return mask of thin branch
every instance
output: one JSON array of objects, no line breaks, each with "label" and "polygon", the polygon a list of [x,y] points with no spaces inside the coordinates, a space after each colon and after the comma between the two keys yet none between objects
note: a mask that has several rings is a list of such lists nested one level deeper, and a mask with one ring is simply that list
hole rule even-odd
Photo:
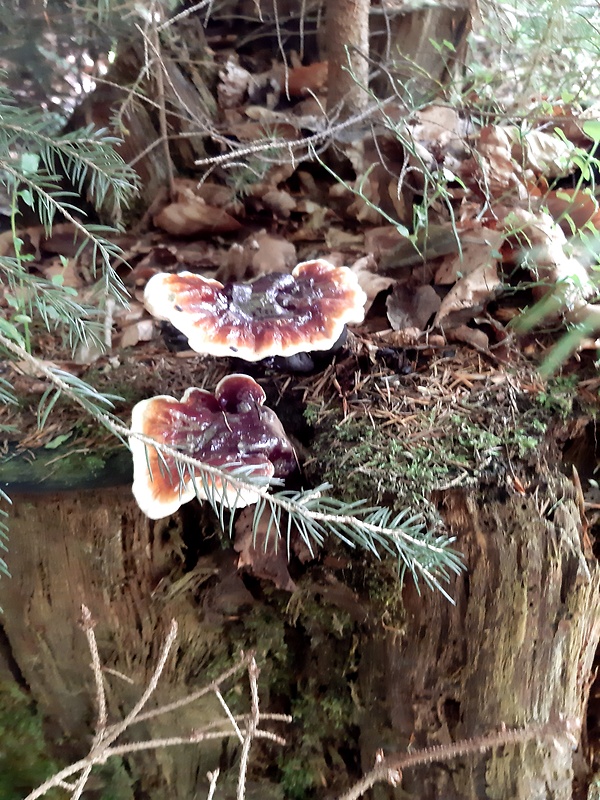
[{"label": "thin branch", "polygon": [[376,784],[382,782],[387,782],[396,787],[400,783],[403,769],[439,761],[446,761],[464,755],[480,752],[507,745],[523,743],[536,739],[553,741],[558,737],[566,738],[570,744],[577,743],[575,733],[580,727],[580,721],[575,718],[542,724],[533,724],[523,728],[503,729],[488,735],[461,740],[451,744],[438,745],[408,753],[385,756],[382,750],[377,752],[374,768],[347,792],[340,796],[337,800],[356,800]]},{"label": "thin branch", "polygon": [[251,698],[251,717],[247,729],[241,752],[238,783],[237,790],[237,800],[244,800],[245,796],[246,779],[250,749],[253,739],[258,735],[258,726],[260,717],[258,687],[258,683],[259,669],[253,656],[248,667],[248,675],[250,684]]},{"label": "thin branch", "polygon": [[207,796],[207,800],[213,800],[214,794],[216,790],[217,783],[220,773],[220,768],[216,768],[214,771],[206,773],[210,782],[209,791]]},{"label": "thin branch", "polygon": [[86,605],[82,605],[82,614],[83,626],[92,659],[92,667],[96,689],[96,695],[97,717],[96,730],[92,749],[94,749],[100,742],[107,727],[107,704],[101,663],[96,638],[94,632],[94,625],[91,613],[89,609]]},{"label": "thin branch", "polygon": [[[115,725],[107,726],[106,700],[102,676],[103,670],[94,631],[94,624],[89,608],[82,606],[83,625],[92,659],[92,666],[96,687],[97,718],[95,738],[88,755],[52,776],[28,795],[24,800],[35,800],[44,795],[53,787],[60,786],[71,792],[71,800],[79,800],[94,766],[105,763],[112,756],[122,756],[142,751],[227,738],[240,733],[237,721],[244,721],[247,727],[243,744],[257,737],[285,746],[285,739],[270,731],[259,729],[260,720],[292,721],[288,715],[274,714],[259,715],[257,682],[258,670],[253,654],[241,655],[239,662],[223,673],[206,687],[182,700],[143,714],[142,710],[155,690],[175,641],[178,624],[173,620],[166,638],[162,646],[156,666],[141,697],[123,720]],[[213,721],[203,728],[184,736],[164,737],[111,746],[116,739],[135,722],[151,718],[184,705],[212,691],[218,692],[218,688],[223,682],[237,673],[242,667],[247,667],[251,693],[251,714],[234,717],[228,709],[227,719]],[[244,781],[247,768],[247,754],[240,770],[240,781]],[[79,775],[74,783],[66,781],[73,775]],[[216,785],[216,778],[211,778],[211,786]],[[228,721],[231,727],[221,728]]]},{"label": "thin branch", "polygon": [[178,626],[176,621],[172,620],[167,637],[165,641],[156,666],[147,687],[140,698],[125,718],[119,723],[113,726],[107,731],[105,736],[102,741],[102,746],[106,747],[118,738],[132,723],[138,716],[155,690],[166,664],[168,657],[177,635]]}]

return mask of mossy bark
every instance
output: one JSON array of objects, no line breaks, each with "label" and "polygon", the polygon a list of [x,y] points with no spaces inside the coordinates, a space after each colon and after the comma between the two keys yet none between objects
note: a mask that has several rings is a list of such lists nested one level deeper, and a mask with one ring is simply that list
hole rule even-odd
[{"label": "mossy bark", "polygon": [[[255,749],[251,791],[266,797],[332,796],[371,767],[377,748],[392,752],[486,734],[500,727],[558,720],[560,716],[584,718],[594,655],[600,633],[598,567],[582,545],[582,522],[571,483],[554,470],[538,477],[537,488],[522,496],[488,485],[443,496],[444,515],[468,567],[451,588],[456,605],[429,591],[419,597],[409,582],[401,591],[388,567],[340,550],[295,576],[299,589],[291,596],[255,579],[244,580],[236,571],[234,553],[220,546],[211,521],[195,503],[174,517],[157,523],[145,519],[130,497],[129,488],[55,495],[14,496],[9,561],[13,577],[0,581],[4,661],[47,719],[49,739],[64,743],[53,753],[67,760],[84,754],[94,729],[93,688],[85,639],[77,624],[83,602],[92,610],[104,665],[133,679],[133,683],[107,676],[112,719],[124,715],[139,695],[152,670],[164,631],[173,617],[179,621],[178,658],[170,660],[156,700],[168,702],[202,685],[230,663],[238,649],[253,647],[263,668],[260,686],[264,711],[291,711],[295,717],[288,751]],[[405,773],[402,796],[421,798],[538,798],[571,799],[576,757],[570,749],[536,741]],[[115,800],[138,797],[182,799],[207,791],[206,772],[220,765],[235,768],[236,742],[229,745],[188,746],[139,755],[126,765]],[[200,727],[220,713],[214,696],[169,718],[140,726],[135,736],[170,735]],[[379,786],[376,797],[396,797],[391,787]]]},{"label": "mossy bark", "polygon": [[[373,745],[384,730],[388,748],[401,753],[410,745],[422,747],[478,737],[500,728],[579,719],[585,722],[590,677],[600,631],[600,619],[595,611],[600,600],[600,574],[595,560],[584,555],[581,518],[572,484],[561,475],[549,473],[536,491],[520,497],[496,487],[480,487],[476,492],[447,494],[444,498],[445,518],[465,556],[467,572],[455,582],[455,607],[433,593],[419,596],[409,584],[404,591],[405,623],[379,631],[367,642],[361,666],[361,695],[372,698],[361,724],[362,750],[365,766],[373,762]],[[456,760],[441,767],[424,766],[405,775],[403,785],[410,798],[495,798],[571,800],[577,763],[580,773],[584,761],[566,745],[553,746],[541,740],[522,745],[500,748],[488,755]]]}]

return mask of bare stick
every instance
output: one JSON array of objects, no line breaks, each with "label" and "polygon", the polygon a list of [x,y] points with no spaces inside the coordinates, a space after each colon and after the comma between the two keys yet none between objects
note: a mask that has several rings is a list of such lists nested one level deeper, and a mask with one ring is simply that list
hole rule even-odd
[{"label": "bare stick", "polygon": [[107,709],[106,696],[102,672],[102,668],[94,630],[94,624],[90,610],[86,605],[82,605],[82,615],[83,627],[92,659],[92,668],[94,676],[96,691],[97,718],[95,735],[93,747],[95,747],[101,740],[107,725]]},{"label": "bare stick", "polygon": [[129,713],[121,722],[109,729],[103,741],[103,745],[109,745],[118,738],[118,736],[126,730],[138,716],[155,690],[166,663],[168,656],[176,638],[178,626],[176,621],[172,620],[168,634],[159,657],[157,665],[145,691]]},{"label": "bare stick", "polygon": [[207,796],[207,800],[212,800],[215,792],[217,783],[220,773],[220,769],[216,768],[214,771],[206,773],[208,778],[210,782],[209,791]]},{"label": "bare stick", "polygon": [[248,667],[248,675],[250,684],[251,698],[251,714],[242,748],[239,771],[239,775],[237,791],[237,800],[244,800],[249,755],[251,744],[257,733],[260,716],[259,707],[258,682],[259,669],[253,656]]},{"label": "bare stick", "polygon": [[157,92],[157,99],[159,103],[159,118],[160,132],[164,150],[165,164],[167,171],[169,191],[173,197],[175,187],[172,161],[169,149],[164,80],[164,66],[161,54],[161,47],[159,29],[156,23],[155,18],[158,13],[158,4],[152,4],[152,21],[150,46],[154,52],[154,56],[153,60]]},{"label": "bare stick", "polygon": [[549,739],[554,742],[557,736],[565,738],[571,743],[576,742],[575,732],[580,725],[579,721],[573,719],[544,724],[534,724],[527,727],[515,729],[504,729],[488,735],[461,740],[449,745],[439,745],[408,753],[385,756],[382,750],[377,752],[374,768],[360,781],[337,800],[356,800],[376,784],[380,782],[387,782],[394,786],[398,785],[402,776],[402,770],[413,766],[447,760],[471,753],[481,752],[500,746],[522,743],[535,739]]}]

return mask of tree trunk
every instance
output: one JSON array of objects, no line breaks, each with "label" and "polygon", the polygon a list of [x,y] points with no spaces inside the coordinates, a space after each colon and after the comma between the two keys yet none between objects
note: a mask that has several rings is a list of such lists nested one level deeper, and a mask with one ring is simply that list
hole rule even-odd
[{"label": "tree trunk", "polygon": [[[467,571],[455,584],[456,606],[449,605],[439,594],[424,593],[420,598],[410,584],[404,590],[404,613],[366,642],[360,673],[365,712],[360,726],[364,768],[371,766],[378,737],[385,736],[387,750],[403,753],[409,744],[418,748],[478,737],[504,726],[513,727],[554,722],[567,718],[585,721],[592,665],[600,633],[600,620],[595,612],[600,600],[600,574],[596,560],[584,554],[581,518],[572,484],[562,476],[553,472],[540,477],[541,494],[509,497],[499,486],[481,486],[476,492],[447,494],[443,500],[446,521],[466,558]],[[576,763],[580,771],[584,761],[567,746],[552,746],[546,741],[532,741],[526,745],[508,746],[484,756],[464,757],[438,767],[419,767],[404,775],[403,786],[409,798],[456,800],[489,798],[523,800],[571,800]]]},{"label": "tree trunk", "polygon": [[383,2],[380,12],[373,16],[372,29],[374,48],[384,68],[374,79],[371,86],[378,97],[386,97],[393,91],[406,101],[411,109],[440,97],[448,83],[457,78],[459,69],[465,62],[468,38],[476,11],[476,4],[471,0],[463,0],[449,8],[437,3],[435,7],[416,10],[405,9],[391,13]]},{"label": "tree trunk", "polygon": [[329,65],[328,76],[328,91],[327,108],[329,113],[340,112],[343,118],[359,112],[368,105],[369,63],[369,18],[370,0],[330,0],[327,5],[326,33],[327,41],[326,48]]},{"label": "tree trunk", "polygon": [[[262,710],[291,712],[297,717],[275,779],[271,776],[278,753],[259,749],[251,783],[262,797],[300,797],[320,786],[333,796],[369,769],[380,746],[390,753],[478,736],[507,727],[585,717],[592,663],[600,634],[598,564],[583,548],[581,520],[571,484],[554,469],[539,477],[537,490],[521,498],[493,485],[443,496],[446,520],[466,560],[466,570],[449,589],[457,605],[428,590],[419,597],[409,582],[400,595],[381,564],[365,565],[365,555],[331,554],[296,578],[298,587],[293,596],[236,573],[234,552],[220,547],[210,517],[194,502],[172,518],[153,523],[142,516],[131,498],[129,487],[92,492],[13,496],[9,561],[13,578],[0,581],[2,658],[48,720],[48,734],[64,760],[84,756],[94,729],[94,693],[85,638],[77,625],[83,602],[92,610],[103,663],[115,672],[107,675],[111,720],[121,718],[138,698],[151,673],[164,632],[173,617],[179,621],[178,656],[169,662],[156,702],[171,701],[200,686],[231,663],[238,648],[255,648],[263,670],[260,683]],[[571,750],[534,741],[404,773],[403,786],[409,798],[480,800],[484,798],[570,800],[576,758]],[[182,799],[207,794],[207,771],[235,762],[237,743],[181,747],[140,754],[100,776],[118,800],[135,797]],[[170,717],[145,723],[134,734],[140,738],[189,732],[221,714],[213,696]],[[340,580],[340,557],[345,577],[366,573],[354,589]],[[392,797],[392,789],[382,785],[375,790],[375,797]],[[125,787],[115,788],[121,775],[128,775]],[[226,781],[220,790],[230,796]]]}]

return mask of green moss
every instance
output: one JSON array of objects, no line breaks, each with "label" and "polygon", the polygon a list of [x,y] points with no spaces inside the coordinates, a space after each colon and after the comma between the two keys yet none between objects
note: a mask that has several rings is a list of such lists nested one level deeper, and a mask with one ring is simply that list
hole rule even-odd
[{"label": "green moss", "polygon": [[[0,799],[5,800],[21,800],[28,793],[41,784],[50,776],[61,768],[49,754],[43,731],[42,720],[27,696],[14,684],[3,682],[0,685]],[[67,796],[64,791],[58,789],[47,792],[46,797],[50,800],[61,800]]]},{"label": "green moss", "polygon": [[526,459],[538,450],[546,434],[548,423],[559,407],[565,414],[573,397],[553,391],[551,398],[522,395],[518,398],[522,407],[517,415],[507,399],[505,408],[495,399],[474,404],[457,405],[449,414],[447,407],[440,404],[412,417],[410,427],[400,424],[376,425],[368,414],[355,414],[345,419],[338,413],[321,410],[320,416],[314,404],[307,411],[306,416],[316,434],[312,449],[320,458],[309,463],[307,471],[313,481],[331,483],[337,495],[348,501],[364,500],[398,509],[408,508],[427,513],[432,523],[438,517],[430,502],[432,492],[454,486],[466,486],[488,474],[492,475],[514,459]]},{"label": "green moss", "polygon": [[559,376],[549,380],[544,391],[537,394],[536,399],[537,404],[550,414],[555,415],[565,421],[572,414],[574,401],[577,395],[577,386],[579,380],[577,376]]}]

